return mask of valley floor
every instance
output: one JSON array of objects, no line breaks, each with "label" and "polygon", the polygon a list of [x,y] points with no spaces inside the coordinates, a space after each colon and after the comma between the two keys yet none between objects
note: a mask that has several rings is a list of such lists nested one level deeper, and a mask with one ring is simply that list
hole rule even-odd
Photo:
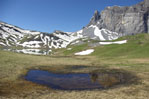
[{"label": "valley floor", "polygon": [[[149,66],[149,58],[128,58],[122,57],[118,59],[116,57],[114,58],[102,58],[96,57],[92,55],[88,56],[44,56],[28,55],[10,52],[4,51],[0,51],[0,99],[149,99]],[[97,90],[71,91],[67,91],[55,90],[27,81],[24,80],[23,77],[27,72],[30,69],[38,69],[49,70],[55,72],[92,72],[90,71],[101,69],[99,68],[114,69],[122,69],[130,72],[137,76],[139,80],[136,83],[128,85],[117,85],[117,86],[102,90]],[[73,66],[86,66],[87,68],[74,69]]]}]

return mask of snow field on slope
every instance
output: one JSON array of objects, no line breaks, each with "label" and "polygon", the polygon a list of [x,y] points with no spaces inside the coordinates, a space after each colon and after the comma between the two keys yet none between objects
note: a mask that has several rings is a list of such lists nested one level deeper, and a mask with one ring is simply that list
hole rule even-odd
[{"label": "snow field on slope", "polygon": [[127,43],[127,40],[123,40],[121,41],[109,42],[99,42],[99,44],[103,45],[116,44],[122,44]]},{"label": "snow field on slope", "polygon": [[87,50],[75,53],[75,55],[88,55],[92,53],[93,51],[94,53],[94,49],[89,49]]},{"label": "snow field on slope", "polygon": [[[116,32],[113,32],[109,30],[105,29],[99,29],[96,25],[92,25],[87,28],[94,28],[94,35],[98,37],[99,37],[99,39],[103,41],[108,40],[114,40],[118,38],[119,36],[120,35]],[[102,31],[106,36],[107,34],[108,39],[104,38],[103,33],[102,35]]]},{"label": "snow field on slope", "polygon": [[[46,55],[48,53],[45,51],[41,52],[41,49],[23,49],[21,50],[16,50],[16,52],[21,53],[28,54],[41,55]],[[51,50],[48,50],[48,52],[51,52]]]},{"label": "snow field on slope", "polygon": [[34,48],[38,48],[42,46],[38,45],[42,43],[41,41],[28,41],[30,42],[25,42],[22,44],[18,44],[21,45],[24,47]]}]

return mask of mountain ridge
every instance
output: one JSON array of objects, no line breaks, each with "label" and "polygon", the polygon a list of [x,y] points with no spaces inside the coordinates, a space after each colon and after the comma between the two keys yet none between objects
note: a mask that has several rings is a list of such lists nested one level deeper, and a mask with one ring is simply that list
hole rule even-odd
[{"label": "mountain ridge", "polygon": [[1,22],[0,25],[0,45],[7,46],[20,46],[30,48],[38,48],[43,47],[48,48],[46,47],[51,48],[61,48],[65,47],[69,44],[71,40],[70,41],[70,37],[72,40],[75,39],[75,35],[74,38],[70,35],[69,35],[66,33],[58,31],[54,31],[56,32],[50,34],[42,32],[32,31],[28,30],[24,30],[18,27]]}]

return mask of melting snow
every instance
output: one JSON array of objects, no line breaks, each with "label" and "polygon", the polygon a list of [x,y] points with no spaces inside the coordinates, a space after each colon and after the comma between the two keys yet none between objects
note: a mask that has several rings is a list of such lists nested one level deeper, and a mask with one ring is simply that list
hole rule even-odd
[{"label": "melting snow", "polygon": [[[87,28],[94,28],[94,35],[98,37],[99,37],[99,39],[103,41],[106,40],[114,40],[121,36],[119,33],[110,31],[111,30],[104,29],[100,29],[95,25],[91,25]],[[101,33],[103,33],[109,38],[105,38],[103,34]]]},{"label": "melting snow", "polygon": [[2,45],[6,46],[7,45],[2,42],[0,42],[0,45]]},{"label": "melting snow", "polygon": [[105,40],[101,33],[101,29],[100,31],[99,29],[96,25],[93,25],[89,26],[90,29],[90,27],[95,29],[94,31],[94,35],[99,37],[101,41],[102,40]]},{"label": "melting snow", "polygon": [[72,50],[72,48],[67,48],[67,50]]},{"label": "melting snow", "polygon": [[39,41],[30,41],[28,42],[23,42],[25,43],[19,45],[22,45],[24,47],[37,48],[39,48],[41,43],[43,42]]},{"label": "melting snow", "polygon": [[82,51],[74,54],[77,55],[88,55],[92,53],[93,51],[94,53],[94,49],[90,49],[83,51]]},{"label": "melting snow", "polygon": [[100,40],[105,40],[105,39],[101,33],[101,29],[100,31],[99,29],[96,25],[94,32],[94,34],[100,38]]},{"label": "melting snow", "polygon": [[47,51],[45,51],[41,52],[41,49],[23,49],[21,50],[16,50],[16,52],[27,54],[42,55],[47,55],[47,53],[51,52],[51,50]]},{"label": "melting snow", "polygon": [[109,42],[99,42],[99,44],[103,45],[116,44],[122,44],[127,43],[127,40],[123,40],[121,41]]},{"label": "melting snow", "polygon": [[109,40],[113,40],[118,39],[118,37],[122,36],[118,34],[120,33],[110,31],[106,29],[101,29],[101,31],[102,31],[106,34],[107,34]]},{"label": "melting snow", "polygon": [[83,30],[79,30],[78,32],[77,30],[77,36],[81,38],[83,37],[82,32],[83,34]]},{"label": "melting snow", "polygon": [[71,43],[71,45],[72,45],[76,44],[80,42],[79,40],[76,41]]},{"label": "melting snow", "polygon": [[37,35],[34,39],[40,38],[39,37],[39,35]]}]

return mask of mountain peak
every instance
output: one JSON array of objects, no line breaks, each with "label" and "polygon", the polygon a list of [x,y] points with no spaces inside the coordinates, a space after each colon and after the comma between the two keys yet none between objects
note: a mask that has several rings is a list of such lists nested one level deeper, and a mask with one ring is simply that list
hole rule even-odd
[{"label": "mountain peak", "polygon": [[99,14],[98,10],[95,10],[94,13],[94,15],[98,15]]},{"label": "mountain peak", "polygon": [[95,10],[95,11],[92,18],[91,18],[90,22],[88,26],[92,24],[96,24],[99,19],[100,19],[100,15],[98,11],[99,10]]}]

